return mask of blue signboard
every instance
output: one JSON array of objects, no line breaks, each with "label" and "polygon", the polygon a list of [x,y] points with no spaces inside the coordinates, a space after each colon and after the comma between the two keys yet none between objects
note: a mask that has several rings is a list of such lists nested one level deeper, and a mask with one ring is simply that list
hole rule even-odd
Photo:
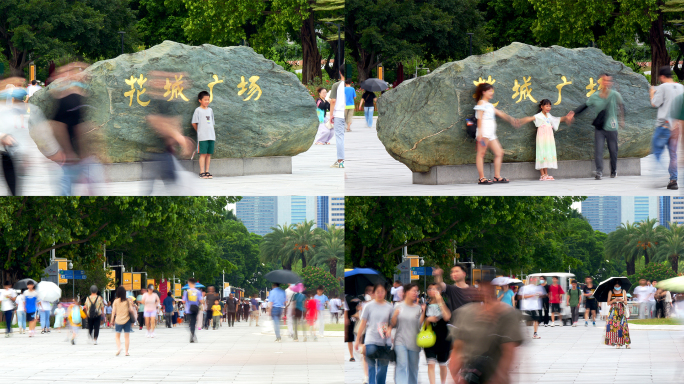
[{"label": "blue signboard", "polygon": [[411,270],[414,275],[432,275],[432,267],[411,267]]}]

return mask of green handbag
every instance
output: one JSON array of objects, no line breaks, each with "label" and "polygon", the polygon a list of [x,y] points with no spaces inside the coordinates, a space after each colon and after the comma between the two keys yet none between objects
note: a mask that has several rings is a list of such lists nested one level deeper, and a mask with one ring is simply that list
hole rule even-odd
[{"label": "green handbag", "polygon": [[432,330],[431,324],[426,320],[422,329],[417,336],[417,346],[423,348],[429,348],[433,346],[436,342],[436,334]]}]

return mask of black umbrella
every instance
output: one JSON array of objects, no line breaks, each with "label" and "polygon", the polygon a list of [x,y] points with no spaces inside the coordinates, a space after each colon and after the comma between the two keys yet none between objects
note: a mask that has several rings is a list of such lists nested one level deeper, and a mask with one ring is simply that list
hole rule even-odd
[{"label": "black umbrella", "polygon": [[28,285],[27,287],[28,282],[33,282],[35,288],[36,285],[37,287],[37,283],[35,280],[28,278],[27,279],[23,279],[18,281],[14,284],[13,288],[19,290],[23,290],[28,289]]},{"label": "black umbrella", "polygon": [[364,81],[360,84],[360,88],[372,92],[380,92],[388,89],[388,83],[382,80],[375,78],[369,78]]},{"label": "black umbrella", "polygon": [[274,283],[285,284],[294,284],[302,281],[302,279],[296,274],[291,271],[287,270],[275,270],[277,271],[272,271],[266,274],[264,278]]},{"label": "black umbrella", "polygon": [[619,283],[623,291],[626,292],[630,288],[632,284],[627,277],[612,277],[603,281],[597,286],[594,292],[594,298],[599,302],[608,302],[608,293],[612,290],[616,283]]},{"label": "black umbrella", "polygon": [[370,285],[381,284],[386,285],[386,281],[383,276],[382,276],[372,269],[366,268],[358,268],[345,272],[345,295],[357,296],[365,293],[365,288]]}]

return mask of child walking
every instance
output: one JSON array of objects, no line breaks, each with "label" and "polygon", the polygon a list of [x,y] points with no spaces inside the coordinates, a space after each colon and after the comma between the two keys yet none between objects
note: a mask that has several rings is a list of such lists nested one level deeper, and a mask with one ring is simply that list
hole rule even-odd
[{"label": "child walking", "polygon": [[556,180],[548,174],[548,168],[557,169],[557,159],[555,141],[553,132],[558,130],[561,122],[568,122],[568,115],[560,118],[552,116],[550,113],[552,106],[551,101],[547,99],[542,99],[539,104],[539,110],[536,115],[522,118],[518,120],[520,125],[533,121],[537,128],[536,143],[536,156],[535,169],[540,170],[540,181]]},{"label": "child walking", "polygon": [[64,316],[66,312],[62,303],[59,303],[54,313],[55,316],[53,328],[59,332],[61,332],[61,330],[64,326]]},{"label": "child walking", "polygon": [[[79,330],[82,326],[82,319],[87,317],[79,303],[75,300],[74,304],[70,305],[67,311],[69,323],[71,328],[71,344],[75,346],[75,341],[78,334]],[[66,339],[68,340],[69,334]]]},{"label": "child walking", "polygon": [[[517,128],[517,121],[506,113],[495,108],[490,102],[494,95],[494,88],[491,84],[483,83],[477,86],[475,97],[478,101],[477,105],[474,108],[476,112],[477,124],[476,138],[477,144],[476,166],[479,174],[478,184],[483,185],[490,185],[494,183],[509,183],[508,179],[501,177],[500,172],[504,152],[496,134],[496,116],[502,118]],[[484,173],[484,158],[488,148],[494,155],[494,179],[492,180],[485,178]]]},{"label": "child walking", "polygon": [[213,324],[213,330],[217,330],[219,326],[221,319],[221,306],[218,299],[214,299],[214,304],[211,308],[213,312],[212,316]]},{"label": "child walking", "polygon": [[203,179],[212,179],[213,177],[209,172],[211,156],[214,152],[215,136],[214,127],[215,123],[213,111],[209,106],[210,100],[210,94],[206,91],[201,91],[198,95],[198,100],[201,105],[195,109],[192,119],[192,123],[193,127],[197,132],[200,172],[199,177]]}]

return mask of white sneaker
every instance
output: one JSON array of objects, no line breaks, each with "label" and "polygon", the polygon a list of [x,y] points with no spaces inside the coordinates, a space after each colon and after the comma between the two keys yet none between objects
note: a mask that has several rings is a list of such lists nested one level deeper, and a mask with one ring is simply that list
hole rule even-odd
[{"label": "white sneaker", "polygon": [[555,327],[555,323],[551,323],[550,326],[551,327]]},{"label": "white sneaker", "polygon": [[153,331],[150,336],[152,338],[156,337],[155,336],[155,334]]},{"label": "white sneaker", "polygon": [[146,334],[146,338],[149,338],[150,336],[150,332],[147,332]]},{"label": "white sneaker", "polygon": [[94,345],[97,345],[98,344],[96,339],[95,341],[94,339]]},{"label": "white sneaker", "polygon": [[576,327],[577,325],[578,324],[574,323],[573,322],[572,327]]}]

